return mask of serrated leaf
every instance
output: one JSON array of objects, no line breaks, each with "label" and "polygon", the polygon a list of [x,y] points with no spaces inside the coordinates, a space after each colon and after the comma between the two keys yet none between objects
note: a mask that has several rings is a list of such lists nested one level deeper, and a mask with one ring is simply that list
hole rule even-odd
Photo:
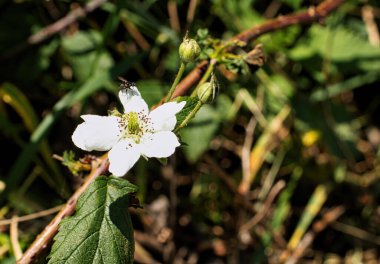
[{"label": "serrated leaf", "polygon": [[79,199],[76,208],[76,214],[65,219],[61,223],[59,233],[56,235],[48,264],[59,263],[72,264],[93,263],[105,264],[114,263],[133,263],[134,251],[134,246],[133,229],[128,209],[130,203],[128,194],[136,193],[137,187],[125,180],[120,178],[100,176],[93,182],[89,186]]}]

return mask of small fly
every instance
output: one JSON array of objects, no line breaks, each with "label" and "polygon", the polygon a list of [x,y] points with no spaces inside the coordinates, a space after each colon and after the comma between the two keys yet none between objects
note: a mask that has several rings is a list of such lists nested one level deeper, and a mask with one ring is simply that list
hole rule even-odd
[{"label": "small fly", "polygon": [[131,87],[136,87],[136,84],[133,82],[128,81],[122,77],[119,76],[118,78],[121,82],[120,89],[122,90],[127,89],[131,89]]}]

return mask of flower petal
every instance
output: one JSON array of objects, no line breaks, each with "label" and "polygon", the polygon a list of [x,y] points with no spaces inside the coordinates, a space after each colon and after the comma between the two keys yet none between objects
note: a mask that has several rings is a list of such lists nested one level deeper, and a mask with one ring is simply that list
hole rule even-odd
[{"label": "flower petal", "polygon": [[184,102],[176,103],[178,102],[172,102],[166,103],[158,107],[152,111],[149,115],[153,123],[153,127],[154,131],[169,131],[173,130],[176,124],[177,120],[175,115],[185,106],[186,102],[182,101]]},{"label": "flower petal", "polygon": [[177,136],[173,132],[169,131],[163,131],[152,134],[148,134],[144,135],[141,139],[141,153],[148,157],[154,157],[161,158],[168,157],[174,153],[176,147],[180,146]]},{"label": "flower petal", "polygon": [[146,103],[143,98],[142,98],[140,93],[135,86],[133,86],[128,89],[124,89],[119,92],[119,97],[122,104],[124,108],[124,112],[126,113],[131,112],[148,112],[148,107]]},{"label": "flower petal", "polygon": [[141,97],[141,95],[136,86],[131,86],[127,89],[123,89],[119,91],[119,98],[125,109],[125,105],[129,102],[132,97]]},{"label": "flower petal", "polygon": [[109,171],[114,175],[120,177],[124,176],[133,166],[137,161],[141,155],[140,146],[135,144],[133,141],[123,140],[119,142],[109,151],[108,158],[110,162]]},{"label": "flower petal", "polygon": [[118,140],[120,133],[118,125],[120,118],[113,116],[82,115],[81,118],[85,121],[77,127],[72,136],[72,139],[75,145],[80,148],[87,151],[97,150],[100,151],[106,151],[110,149]]},{"label": "flower petal", "polygon": [[147,114],[149,110],[148,111],[148,107],[146,103],[142,97],[139,97],[135,96],[130,99],[127,105],[125,105],[125,113],[130,112],[135,112],[140,113],[138,112],[143,112]]}]

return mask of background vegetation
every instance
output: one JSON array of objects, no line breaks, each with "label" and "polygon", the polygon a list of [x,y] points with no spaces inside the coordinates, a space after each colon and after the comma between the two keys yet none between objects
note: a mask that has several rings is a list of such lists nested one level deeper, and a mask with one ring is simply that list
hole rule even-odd
[{"label": "background vegetation", "polygon": [[[380,64],[379,31],[380,8],[376,1],[348,1],[324,20],[305,25],[296,25],[264,35],[247,45],[246,52],[261,42],[267,60],[262,67],[239,68],[239,72],[219,66],[216,72],[220,88],[214,103],[204,107],[189,126],[181,131],[181,140],[185,143],[164,167],[155,159],[147,162],[142,158],[127,177],[140,188],[138,195],[143,209],[131,209],[135,229],[136,249],[135,259],[139,263],[265,263],[338,263],[378,263],[380,239],[379,127],[380,105]],[[84,1],[0,1],[0,137],[3,154],[0,163],[0,218],[9,219],[13,216],[21,216],[62,205],[82,181],[82,175],[75,176],[51,156],[73,149],[78,157],[85,155],[71,142],[71,135],[83,113],[105,115],[110,107],[119,107],[117,96],[120,76],[136,83],[150,106],[158,103],[168,90],[179,67],[178,48],[186,31],[195,38],[198,29],[207,29],[212,37],[226,39],[274,17],[305,10],[319,2],[302,0],[180,1],[109,1],[93,9]],[[49,222],[53,215],[20,222],[0,221],[0,263],[12,263]],[[68,14],[80,14],[63,28],[47,27]],[[187,73],[197,65],[193,64],[186,68]]]}]

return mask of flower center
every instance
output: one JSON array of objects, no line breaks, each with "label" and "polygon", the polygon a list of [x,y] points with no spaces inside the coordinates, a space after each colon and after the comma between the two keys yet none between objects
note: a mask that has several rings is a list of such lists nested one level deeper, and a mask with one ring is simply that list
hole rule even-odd
[{"label": "flower center", "polygon": [[125,114],[119,114],[120,119],[119,123],[119,127],[121,135],[121,138],[127,139],[131,139],[137,144],[139,144],[142,136],[146,133],[152,133],[153,131],[152,127],[152,123],[149,117],[143,112],[130,112]]},{"label": "flower center", "polygon": [[127,130],[129,135],[137,135],[141,132],[142,132],[140,128],[139,123],[138,114],[135,112],[131,112],[126,115],[128,116],[127,119],[128,121],[127,126]]},{"label": "flower center", "polygon": [[122,119],[120,123],[120,127],[121,126],[123,130],[122,135],[123,138],[127,138],[132,139],[135,143],[139,144],[140,143],[140,139],[143,134],[143,132],[141,128],[140,127],[139,120],[140,122],[138,113],[134,112],[129,112],[129,113],[122,115]]}]

